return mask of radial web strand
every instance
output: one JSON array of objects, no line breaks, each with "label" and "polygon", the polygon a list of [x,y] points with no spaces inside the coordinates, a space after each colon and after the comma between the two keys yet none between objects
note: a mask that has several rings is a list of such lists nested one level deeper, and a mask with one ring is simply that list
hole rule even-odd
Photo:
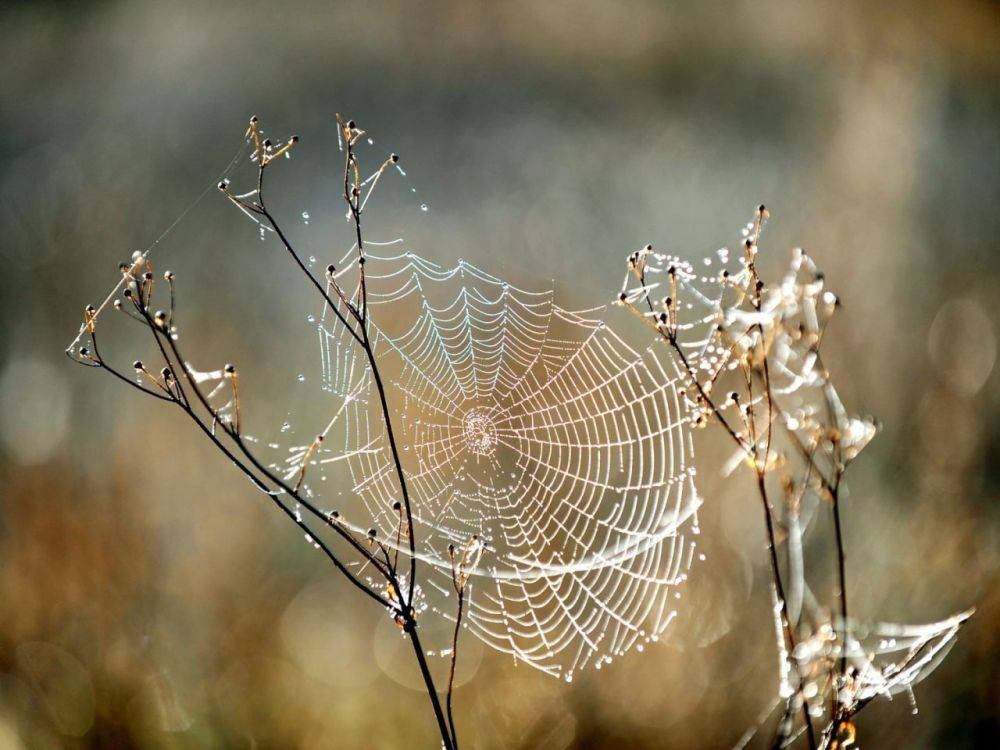
[{"label": "radial web strand", "polygon": [[[598,668],[635,646],[658,638],[670,622],[693,558],[699,500],[695,490],[688,408],[677,388],[679,373],[651,348],[638,352],[602,322],[603,308],[575,313],[553,304],[553,293],[521,290],[461,260],[451,269],[383,245],[381,255],[366,251],[368,313],[378,364],[387,387],[412,500],[418,556],[423,562],[422,593],[427,608],[451,619],[449,544],[464,549],[473,538],[481,550],[469,584],[469,604],[464,620],[467,631],[499,651],[566,680],[588,665]],[[286,470],[290,478],[309,460],[308,491],[317,494],[330,468],[345,472],[352,489],[338,517],[361,530],[373,521],[381,539],[397,539],[399,488],[369,367],[337,318],[327,309],[314,319],[323,385],[326,440],[313,455],[302,445],[288,455]],[[336,266],[344,279],[356,271],[356,250]],[[405,555],[407,541],[395,544]]]}]

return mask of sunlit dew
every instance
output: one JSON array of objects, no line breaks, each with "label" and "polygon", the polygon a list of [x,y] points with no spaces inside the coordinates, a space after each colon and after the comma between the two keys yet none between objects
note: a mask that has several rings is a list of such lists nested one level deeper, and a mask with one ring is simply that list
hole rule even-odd
[{"label": "sunlit dew", "polygon": [[[412,399],[398,423],[407,434],[398,448],[422,468],[412,478],[427,585],[445,596],[450,585],[447,544],[463,547],[472,538],[482,546],[473,566],[474,595],[462,625],[482,642],[568,681],[586,665],[599,670],[635,644],[634,632],[663,631],[675,613],[670,608],[691,564],[691,554],[675,542],[680,531],[697,535],[697,496],[687,433],[689,406],[675,398],[677,379],[649,352],[637,352],[602,321],[603,311],[570,312],[554,305],[552,291],[522,291],[461,260],[449,270],[395,248],[363,256],[369,270],[366,304],[380,356],[393,356],[401,367],[385,369],[393,400]],[[316,503],[323,508],[341,507],[345,519],[377,530],[380,540],[398,533],[399,513],[388,513],[398,495],[370,381],[368,365],[325,307],[315,306],[306,318],[320,338],[321,369],[307,376],[330,400],[296,419],[299,429],[284,421],[279,431],[310,436],[280,439],[281,464],[269,464],[307,498],[320,496],[326,468],[338,470],[326,499],[347,493],[355,503]],[[222,380],[214,398],[235,400],[236,378]],[[377,587],[372,568],[358,576]],[[314,548],[319,538],[308,532],[302,536]],[[545,482],[558,477],[558,496]],[[299,371],[294,380],[305,384],[307,373]],[[420,598],[416,611],[426,611],[429,604]],[[310,212],[301,210],[301,222],[309,224]],[[262,242],[271,228],[257,227]],[[511,440],[521,440],[514,458]],[[295,502],[296,519],[306,514]],[[441,632],[450,636],[446,617]],[[392,623],[393,638],[403,637]]]},{"label": "sunlit dew", "polygon": [[[460,549],[476,534],[487,546],[472,585],[492,595],[474,599],[463,624],[485,643],[562,679],[582,668],[607,666],[606,656],[624,654],[633,646],[632,629],[663,629],[676,586],[683,584],[692,556],[672,540],[679,529],[691,529],[700,501],[694,491],[683,406],[674,397],[676,383],[653,362],[653,353],[635,353],[596,312],[581,316],[554,306],[551,291],[525,292],[458,258],[449,269],[429,262],[402,247],[366,255],[368,298],[389,376],[386,386],[401,403],[398,425],[406,433],[397,450],[414,467],[412,488],[434,596],[443,598],[451,587],[446,551],[451,543]],[[313,430],[325,430],[324,456],[312,459],[347,471],[359,501],[350,522],[367,524],[370,512],[380,538],[393,538],[396,515],[384,512],[396,499],[387,447],[372,413],[367,368],[353,358],[343,328],[317,312],[320,355],[319,387],[332,396],[327,415]],[[539,473],[567,478],[557,498],[535,479]],[[583,634],[583,622],[608,626],[606,639]],[[305,449],[290,453],[285,471],[299,472]],[[547,518],[558,513],[564,521],[537,535]],[[521,437],[518,459],[511,447],[515,434]],[[627,369],[607,365],[628,359],[634,365]],[[609,576],[625,581],[612,589],[606,584]],[[305,481],[321,487],[318,476],[307,473]],[[578,378],[588,378],[589,387],[581,393]],[[633,385],[635,368],[645,374]]]}]

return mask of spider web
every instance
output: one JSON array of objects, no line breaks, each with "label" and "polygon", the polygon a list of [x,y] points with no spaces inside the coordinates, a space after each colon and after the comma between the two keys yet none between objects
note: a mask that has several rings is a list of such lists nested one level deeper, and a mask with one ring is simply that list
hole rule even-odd
[{"label": "spider web", "polygon": [[[677,389],[679,373],[650,347],[637,352],[602,321],[603,308],[574,312],[555,305],[552,291],[524,291],[463,261],[448,269],[390,244],[366,253],[366,279],[371,331],[379,368],[388,390],[412,501],[418,557],[423,563],[422,607],[454,620],[446,599],[452,586],[448,547],[464,548],[474,538],[479,560],[471,571],[465,628],[489,646],[566,681],[589,664],[598,669],[633,647],[658,639],[676,614],[677,586],[685,580],[693,561],[699,499],[695,489],[688,407]],[[369,366],[328,306],[314,319],[323,391],[330,403],[327,435],[320,450],[310,456],[306,446],[293,446],[284,464],[290,478],[309,460],[310,493],[333,467],[346,473],[352,489],[347,507],[337,508],[343,523],[363,533],[370,519],[384,541],[397,538],[399,487]],[[338,277],[352,278],[356,270],[356,250],[338,264]],[[394,545],[407,554],[407,541]]]},{"label": "spider web", "polygon": [[[681,394],[679,370],[651,346],[636,350],[604,323],[605,306],[576,312],[555,305],[553,290],[527,292],[461,260],[449,268],[401,250],[402,239],[387,243],[366,242],[366,279],[370,336],[389,399],[411,498],[420,575],[414,609],[455,622],[449,547],[476,547],[466,591],[465,629],[491,647],[567,682],[587,666],[599,669],[620,655],[658,639],[676,615],[677,601],[694,559],[700,499],[695,489],[690,404]],[[372,373],[364,355],[327,304],[308,320],[317,337],[321,392],[296,419],[323,443],[300,443],[287,421],[269,440],[243,434],[245,441],[272,452],[269,467],[294,485],[301,476],[303,493],[361,536],[375,528],[382,543],[407,556],[408,540],[399,538],[399,486]],[[235,406],[222,369],[201,371],[187,364],[223,422],[235,419]],[[356,246],[337,265],[340,283],[358,279]],[[142,263],[184,214],[152,245],[133,254],[133,263]],[[123,288],[119,281],[92,315],[101,316]],[[247,150],[245,143],[218,179],[231,175]],[[84,326],[66,351],[78,357]],[[269,228],[251,215],[263,241]],[[381,170],[364,181],[371,191]]]}]

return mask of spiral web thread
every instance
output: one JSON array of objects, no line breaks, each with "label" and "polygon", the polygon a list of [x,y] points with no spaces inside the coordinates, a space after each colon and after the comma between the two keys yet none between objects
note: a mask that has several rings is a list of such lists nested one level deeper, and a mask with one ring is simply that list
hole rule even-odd
[{"label": "spiral web thread", "polygon": [[[366,252],[367,296],[377,361],[388,388],[412,498],[418,557],[423,561],[423,606],[451,620],[449,543],[461,549],[475,541],[478,559],[471,578],[465,628],[489,646],[566,681],[588,665],[598,668],[632,648],[658,639],[675,615],[679,589],[692,564],[698,525],[688,408],[677,388],[679,373],[649,348],[637,352],[600,320],[603,307],[575,313],[554,305],[552,292],[525,292],[461,260],[452,269],[382,245],[383,255]],[[337,508],[341,522],[363,532],[368,518],[391,545],[397,535],[399,490],[369,367],[328,307],[313,321],[318,339],[323,390],[333,401],[322,448],[310,455],[306,446],[292,446],[284,463],[289,478],[309,462],[306,491],[315,494],[332,466],[352,484],[345,507]],[[351,278],[356,267],[356,250],[337,266],[339,277]],[[395,545],[405,555],[406,539]]]}]

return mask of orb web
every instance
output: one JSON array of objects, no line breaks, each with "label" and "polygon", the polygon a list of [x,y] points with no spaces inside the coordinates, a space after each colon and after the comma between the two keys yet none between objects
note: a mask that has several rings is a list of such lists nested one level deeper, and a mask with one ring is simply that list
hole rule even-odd
[{"label": "orb web", "polygon": [[[637,351],[603,322],[604,307],[576,313],[555,305],[552,291],[526,292],[463,261],[448,269],[408,252],[394,253],[392,245],[365,253],[370,327],[379,368],[386,385],[412,503],[423,593],[436,615],[452,619],[449,544],[461,548],[475,537],[483,548],[470,582],[465,628],[489,646],[567,681],[587,665],[598,668],[632,648],[658,638],[675,615],[679,590],[692,564],[699,500],[695,489],[688,407],[678,390],[679,373],[650,347]],[[292,477],[308,459],[321,480],[329,463],[345,474],[350,484],[339,518],[361,531],[372,519],[381,539],[395,541],[399,487],[369,366],[329,308],[314,318],[325,404],[332,426],[321,450],[311,457],[293,449],[285,468]],[[356,250],[337,265],[339,276],[349,280],[356,271]]]}]

